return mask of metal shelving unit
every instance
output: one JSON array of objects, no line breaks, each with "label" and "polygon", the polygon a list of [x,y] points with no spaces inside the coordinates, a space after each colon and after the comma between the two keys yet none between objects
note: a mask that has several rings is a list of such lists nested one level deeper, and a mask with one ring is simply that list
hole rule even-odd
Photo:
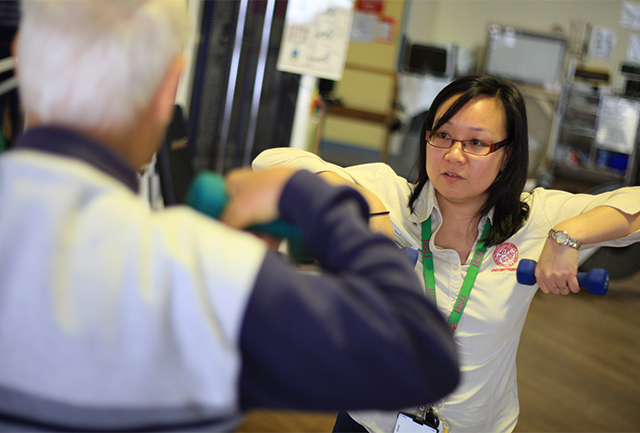
[{"label": "metal shelving unit", "polygon": [[608,93],[601,88],[579,83],[572,82],[564,85],[556,108],[547,155],[550,162],[550,168],[554,175],[594,184],[611,183],[623,185],[631,185],[636,183],[636,174],[638,139],[638,121],[640,117],[640,100]]}]

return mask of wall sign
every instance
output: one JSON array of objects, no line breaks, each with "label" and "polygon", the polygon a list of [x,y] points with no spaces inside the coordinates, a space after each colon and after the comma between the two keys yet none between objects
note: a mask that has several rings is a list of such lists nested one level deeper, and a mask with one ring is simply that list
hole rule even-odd
[{"label": "wall sign", "polygon": [[353,0],[289,0],[288,4],[282,41],[277,64],[277,69],[282,71],[339,81],[342,77],[351,30],[353,10]]},{"label": "wall sign", "polygon": [[384,7],[384,0],[356,0],[355,8],[357,12],[370,13],[377,14],[381,14]]}]

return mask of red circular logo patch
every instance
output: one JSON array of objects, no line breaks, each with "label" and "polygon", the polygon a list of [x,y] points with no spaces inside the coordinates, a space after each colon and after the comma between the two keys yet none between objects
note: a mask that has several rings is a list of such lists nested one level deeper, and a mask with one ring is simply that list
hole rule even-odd
[{"label": "red circular logo patch", "polygon": [[517,248],[515,244],[506,242],[497,246],[494,251],[493,256],[494,261],[498,266],[503,267],[509,267],[514,266],[517,262],[519,257],[519,253]]}]

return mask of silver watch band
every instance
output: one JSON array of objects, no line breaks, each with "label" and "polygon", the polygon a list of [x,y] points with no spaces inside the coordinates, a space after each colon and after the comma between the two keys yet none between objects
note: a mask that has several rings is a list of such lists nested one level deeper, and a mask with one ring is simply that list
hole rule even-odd
[{"label": "silver watch band", "polygon": [[570,237],[567,232],[563,231],[558,231],[551,228],[548,235],[560,245],[567,246],[574,249],[578,250],[582,244],[578,241]]}]

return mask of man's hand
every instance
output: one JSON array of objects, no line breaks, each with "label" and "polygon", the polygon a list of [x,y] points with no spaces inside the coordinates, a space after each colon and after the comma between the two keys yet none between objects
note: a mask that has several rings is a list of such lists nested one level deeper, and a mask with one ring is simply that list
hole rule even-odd
[{"label": "man's hand", "polygon": [[284,187],[296,170],[288,168],[275,168],[256,171],[249,169],[240,169],[230,172],[226,177],[227,193],[229,202],[219,219],[234,228],[243,229],[256,224],[267,223],[279,218],[278,204]]}]

